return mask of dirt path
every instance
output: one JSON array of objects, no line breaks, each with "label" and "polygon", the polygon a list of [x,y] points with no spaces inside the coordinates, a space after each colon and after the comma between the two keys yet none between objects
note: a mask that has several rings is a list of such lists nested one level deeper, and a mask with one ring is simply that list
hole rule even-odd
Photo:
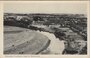
[{"label": "dirt path", "polygon": [[[50,49],[50,54],[62,54],[63,51],[65,47],[64,46],[64,41],[61,41],[57,38],[56,38],[54,34],[46,32],[41,31],[40,33],[46,36],[51,40],[50,44],[48,48]],[[38,30],[38,32],[39,32],[39,31]]]}]

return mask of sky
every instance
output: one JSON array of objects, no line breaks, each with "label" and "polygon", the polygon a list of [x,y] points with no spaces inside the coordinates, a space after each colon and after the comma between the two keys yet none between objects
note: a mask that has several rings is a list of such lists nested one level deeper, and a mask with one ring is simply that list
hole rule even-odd
[{"label": "sky", "polygon": [[44,2],[46,1],[38,2],[37,1],[35,2],[31,1],[33,2],[29,1],[31,2],[26,1],[28,2],[5,2],[4,5],[4,13],[58,13],[71,14],[86,14],[87,12],[87,2],[83,2],[82,0],[82,2],[74,1],[69,1],[65,2],[64,0],[64,2],[62,1],[58,2],[60,1],[55,2],[51,1],[53,2],[46,2],[48,1]]}]

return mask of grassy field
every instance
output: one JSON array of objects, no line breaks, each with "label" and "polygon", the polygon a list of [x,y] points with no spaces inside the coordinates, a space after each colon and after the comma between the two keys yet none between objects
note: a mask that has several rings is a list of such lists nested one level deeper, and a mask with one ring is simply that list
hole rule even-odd
[{"label": "grassy field", "polygon": [[4,26],[4,54],[37,54],[47,48],[50,42],[50,40],[48,39],[49,38],[40,33],[27,29],[18,27],[8,26]]}]

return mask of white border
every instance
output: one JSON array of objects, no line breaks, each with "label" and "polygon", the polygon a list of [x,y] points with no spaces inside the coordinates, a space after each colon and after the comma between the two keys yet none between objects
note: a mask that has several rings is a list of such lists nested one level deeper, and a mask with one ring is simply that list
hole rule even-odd
[{"label": "white border", "polygon": [[[90,48],[89,50],[90,44],[89,46],[90,42],[89,43],[90,39],[89,40],[90,36],[90,33],[89,35],[90,28],[89,30],[90,26],[90,22],[89,24],[90,20],[89,19],[90,19],[89,15],[90,17],[90,7],[89,9],[90,6],[89,1],[77,1],[78,2],[86,2],[87,4],[88,9],[87,7],[88,14],[87,12],[88,16],[88,21],[87,20],[88,26],[88,33],[87,31],[88,35],[88,54],[86,55],[6,55],[6,57],[5,56],[4,54],[3,56],[3,7],[4,3],[8,2],[13,3],[11,2],[17,3],[17,1],[3,1],[5,2],[1,1],[0,2],[0,42],[1,40],[0,45],[0,58],[4,58],[3,57],[7,58],[21,58],[19,57],[23,58],[27,58],[25,57],[30,58],[28,57],[33,58],[78,58],[76,57],[81,58],[90,58],[89,54],[90,56]],[[32,1],[18,1],[18,4],[20,2],[24,3],[27,2],[28,3]],[[45,1],[48,2],[59,2],[57,1]],[[59,1],[62,2],[67,2],[65,1]],[[39,2],[41,1],[36,1]],[[33,0],[32,2],[34,2]],[[43,0],[43,2],[44,2],[44,1]],[[75,2],[76,2],[76,1],[75,1]]]}]

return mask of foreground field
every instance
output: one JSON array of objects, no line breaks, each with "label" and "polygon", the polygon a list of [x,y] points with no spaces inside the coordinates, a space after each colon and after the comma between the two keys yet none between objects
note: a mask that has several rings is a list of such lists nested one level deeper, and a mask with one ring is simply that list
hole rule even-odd
[{"label": "foreground field", "polygon": [[49,41],[48,37],[45,36],[40,33],[27,29],[23,28],[9,26],[5,26],[4,29],[4,53],[7,54],[37,54],[44,50],[49,46],[50,40]]}]

